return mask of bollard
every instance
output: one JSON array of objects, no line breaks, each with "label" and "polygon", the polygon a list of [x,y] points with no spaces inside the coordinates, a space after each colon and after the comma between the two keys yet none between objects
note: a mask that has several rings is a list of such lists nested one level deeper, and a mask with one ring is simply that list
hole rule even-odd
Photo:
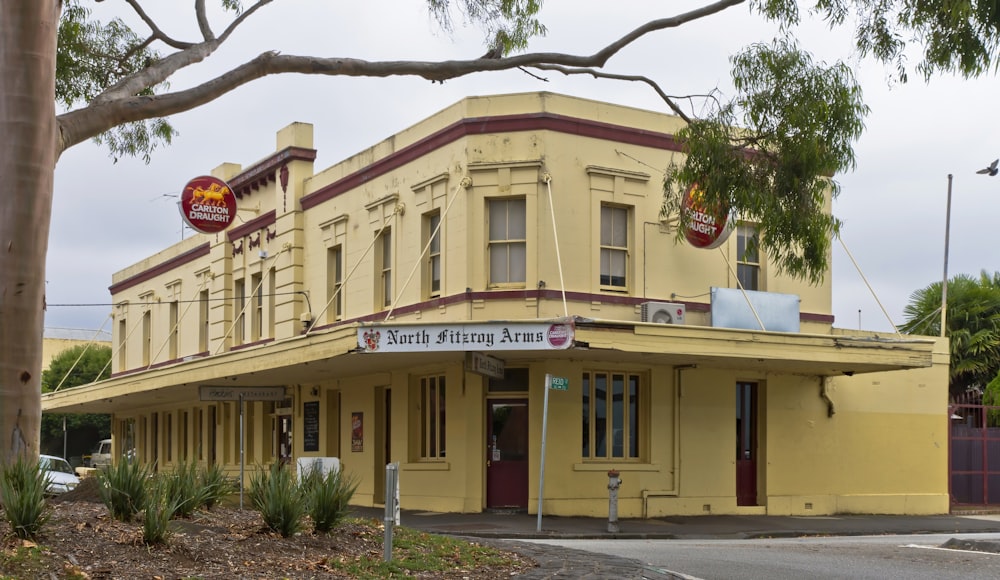
[{"label": "bollard", "polygon": [[609,508],[608,533],[619,533],[618,516],[618,490],[622,483],[617,470],[612,469],[607,474],[609,478],[608,488],[609,492]]}]

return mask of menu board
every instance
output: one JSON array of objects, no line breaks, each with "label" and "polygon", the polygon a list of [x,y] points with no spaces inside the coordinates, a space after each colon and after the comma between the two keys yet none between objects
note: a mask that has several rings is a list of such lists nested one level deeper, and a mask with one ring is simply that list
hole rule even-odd
[{"label": "menu board", "polygon": [[304,402],[303,415],[303,443],[305,452],[319,452],[319,421],[320,409],[318,401]]}]

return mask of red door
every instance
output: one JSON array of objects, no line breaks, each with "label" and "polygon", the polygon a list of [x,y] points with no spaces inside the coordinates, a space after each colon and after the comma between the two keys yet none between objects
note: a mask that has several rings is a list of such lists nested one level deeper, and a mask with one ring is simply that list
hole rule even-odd
[{"label": "red door", "polygon": [[737,480],[736,485],[737,505],[744,506],[753,506],[758,505],[757,496],[757,466],[756,462],[757,444],[757,383],[738,382],[736,386],[736,417],[737,443],[736,472]]},{"label": "red door", "polygon": [[526,399],[489,399],[487,403],[487,426],[486,481],[487,509],[514,508],[526,510],[528,505],[528,404]]}]

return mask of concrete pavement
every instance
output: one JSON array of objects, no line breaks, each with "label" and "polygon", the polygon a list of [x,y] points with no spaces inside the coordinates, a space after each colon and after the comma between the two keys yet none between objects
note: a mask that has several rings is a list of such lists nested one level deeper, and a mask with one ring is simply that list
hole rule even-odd
[{"label": "concrete pavement", "polygon": [[[477,538],[504,549],[513,550],[536,561],[540,566],[522,578],[671,578],[669,574],[645,567],[642,562],[547,545],[518,541],[529,539],[740,539],[816,536],[988,533],[1000,533],[1000,515],[962,515],[958,514],[927,516],[844,515],[828,516],[673,516],[643,519],[622,519],[618,521],[618,533],[610,533],[607,519],[579,517],[542,516],[540,531],[537,516],[524,513],[495,513],[459,514],[401,510],[401,525],[431,533]],[[356,516],[381,520],[385,512],[380,508],[353,507]]]}]

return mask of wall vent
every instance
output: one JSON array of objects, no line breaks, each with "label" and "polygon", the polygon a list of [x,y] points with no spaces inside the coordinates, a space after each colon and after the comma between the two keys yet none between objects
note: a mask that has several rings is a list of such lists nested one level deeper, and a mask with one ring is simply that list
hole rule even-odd
[{"label": "wall vent", "polygon": [[641,304],[641,321],[646,322],[664,324],[684,324],[686,309],[685,305],[677,303],[655,302],[645,302]]}]

